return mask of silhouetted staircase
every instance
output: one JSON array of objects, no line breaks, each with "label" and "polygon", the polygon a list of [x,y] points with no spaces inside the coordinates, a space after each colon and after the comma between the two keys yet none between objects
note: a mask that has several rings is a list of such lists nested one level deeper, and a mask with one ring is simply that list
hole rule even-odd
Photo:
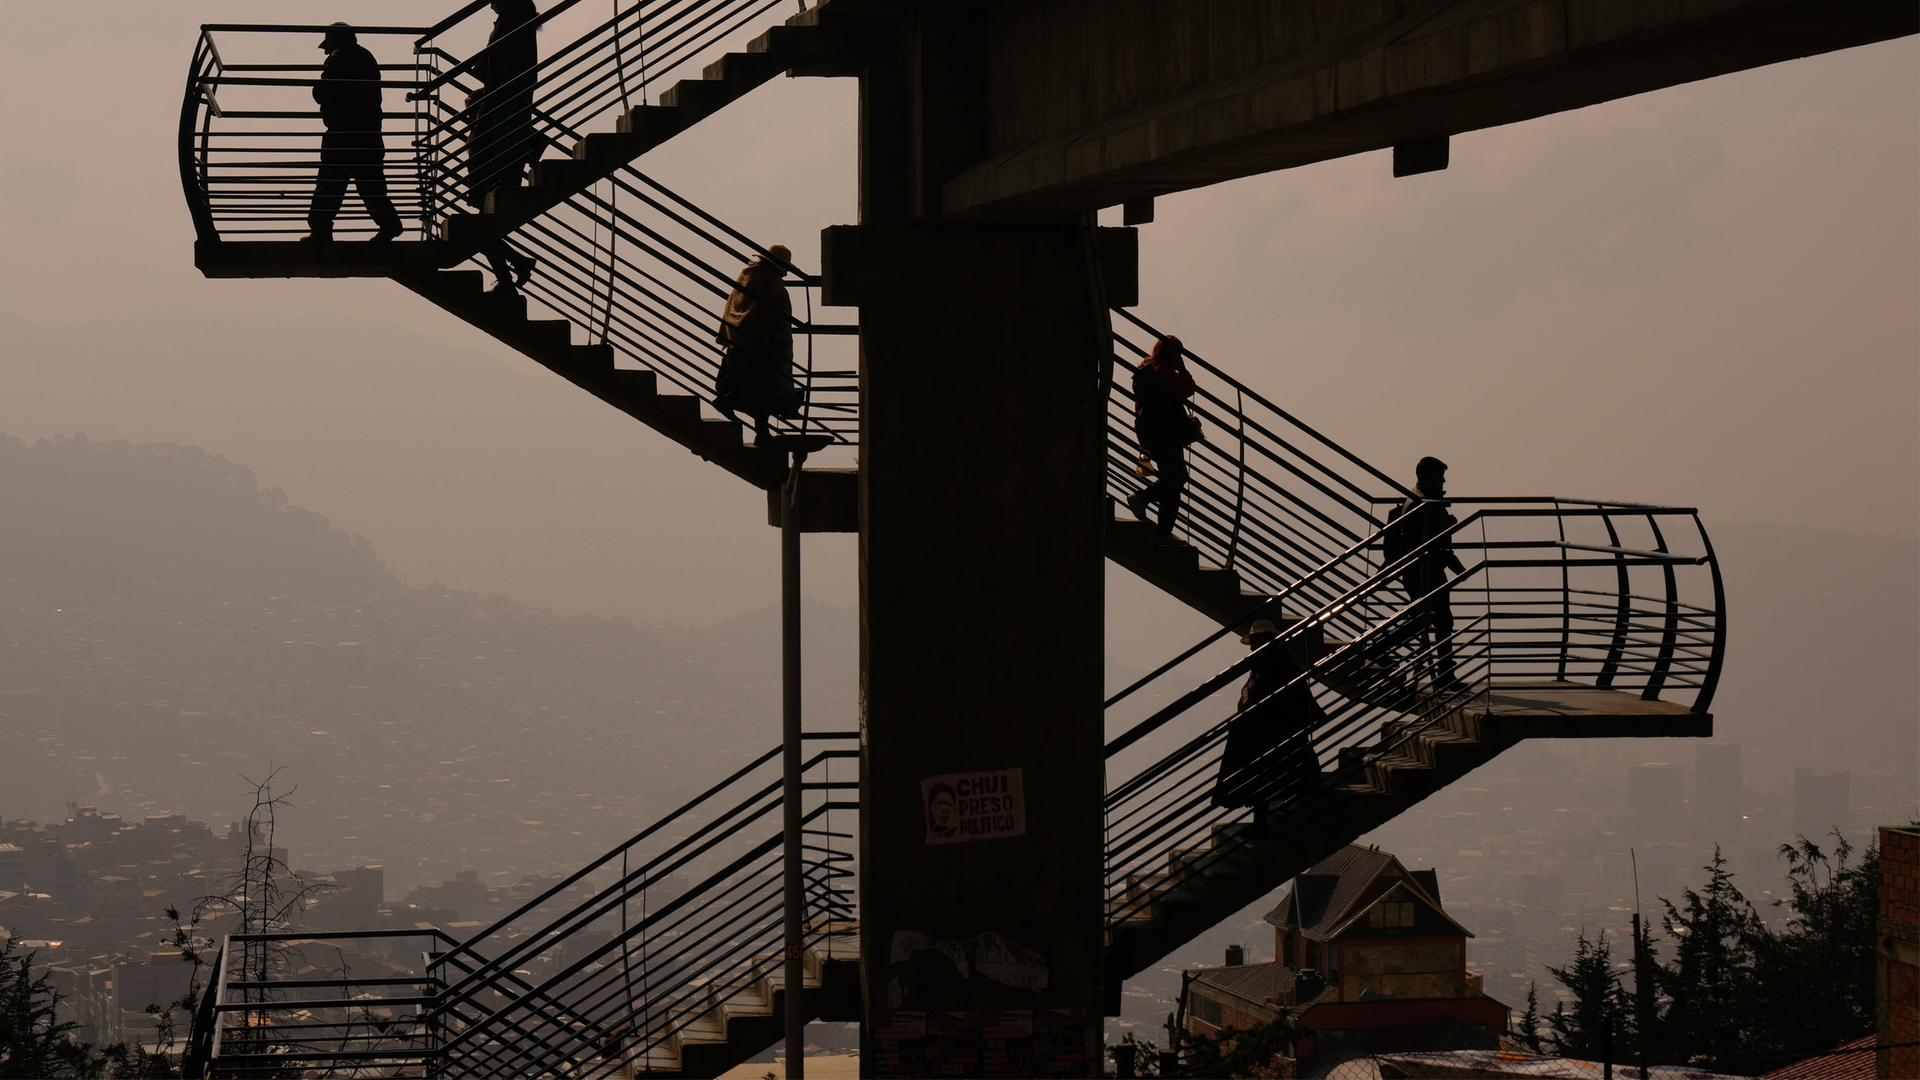
[{"label": "silhouetted staircase", "polygon": [[[1469,565],[1437,591],[1461,616],[1453,641],[1464,683],[1441,682],[1399,577],[1415,554],[1387,566],[1379,532],[1386,511],[1407,489],[1195,355],[1205,442],[1193,447],[1189,507],[1171,544],[1148,524],[1108,511],[1106,556],[1222,627],[1107,702],[1113,717],[1144,687],[1175,687],[1178,696],[1108,742],[1107,981],[1115,1010],[1121,981],[1523,739],[1705,735],[1724,646],[1718,568],[1693,510],[1551,499],[1463,500],[1451,542]],[[833,0],[769,30],[659,97],[621,112],[615,131],[581,133],[543,112],[544,136],[573,155],[538,163],[530,187],[497,192],[483,213],[440,216],[438,239],[373,245],[240,241],[219,226],[281,211],[223,200],[212,119],[247,114],[212,101],[225,66],[204,32],[182,116],[182,173],[200,234],[195,259],[208,276],[385,276],[759,489],[776,491],[787,469],[780,451],[747,445],[745,425],[711,415],[717,312],[740,262],[759,246],[633,168],[631,162],[784,71],[845,66],[853,40],[830,20],[862,0]],[[370,1026],[344,1014],[329,1031],[401,1075],[521,1076],[716,1075],[776,1041],[790,999],[780,981],[778,781],[767,782],[778,747],[471,939],[424,955],[411,1019]],[[1211,805],[1225,737],[1235,719],[1203,705],[1244,678],[1253,656],[1197,679],[1180,666],[1255,618],[1270,619],[1318,709],[1306,765],[1263,773],[1264,825],[1244,807]],[[818,752],[807,791],[807,1017],[858,1020],[861,1002],[851,859],[828,815],[854,813],[853,779],[824,772],[857,749]],[[1126,372],[1159,332],[1118,310],[1106,488],[1110,508],[1140,488]],[[808,414],[782,428],[825,432],[839,447],[853,447],[859,419],[848,372],[816,372],[807,364]],[[532,318],[526,297],[489,293],[469,257],[495,239],[542,260],[528,296],[554,318]],[[857,529],[856,472],[809,470],[805,529]],[[457,169],[424,169],[420,205],[457,204]],[[331,1009],[292,996],[246,1006],[249,1014]],[[205,1050],[215,1076],[246,1072],[217,1038]],[[341,977],[333,1002],[362,1001],[372,983]],[[1711,599],[1679,583],[1688,566],[1711,572]],[[421,85],[456,91],[453,72],[422,71]],[[286,1063],[340,1064],[326,1050],[298,1051]],[[795,316],[797,334],[846,332]],[[242,1011],[213,994],[208,1010]]]},{"label": "silhouetted staircase", "polygon": [[587,134],[572,144],[569,158],[542,160],[534,168],[529,186],[499,190],[489,196],[483,213],[455,214],[446,219],[444,237],[452,254],[465,257],[487,242],[504,236],[579,194],[781,74],[843,57],[850,39],[828,23],[835,8],[831,0],[826,0],[753,38],[746,52],[730,52],[706,67],[700,78],[681,80],[661,94],[657,104],[637,104],[617,118],[616,131]]},{"label": "silhouetted staircase", "polygon": [[1522,699],[1477,696],[1446,709],[1440,720],[1395,737],[1390,728],[1381,747],[1353,750],[1346,764],[1347,778],[1284,815],[1269,829],[1242,820],[1214,824],[1200,843],[1167,850],[1164,868],[1127,874],[1108,929],[1108,1008],[1118,1014],[1120,979],[1137,974],[1271,892],[1342,847],[1368,834],[1528,738],[1710,737],[1712,718],[1679,704],[1642,701],[1632,694],[1570,685],[1558,692],[1527,692]]},{"label": "silhouetted staircase", "polygon": [[[784,970],[770,961],[766,975],[724,1001],[717,1001],[700,1017],[687,1023],[664,1043],[621,1071],[620,1076],[717,1076],[781,1041],[788,998],[784,991]],[[857,925],[850,924],[823,944],[805,953],[805,1006],[809,1021],[856,1022],[862,1019]]]},{"label": "silhouetted staircase", "polygon": [[616,368],[613,348],[603,344],[573,344],[574,326],[565,320],[529,319],[525,297],[484,291],[483,274],[476,270],[451,270],[394,276],[402,285],[478,329],[508,345],[601,400],[648,425],[705,460],[711,461],[758,488],[778,489],[788,470],[781,450],[747,445],[748,426],[733,420],[703,416],[701,400],[691,395],[662,392],[655,371]]}]

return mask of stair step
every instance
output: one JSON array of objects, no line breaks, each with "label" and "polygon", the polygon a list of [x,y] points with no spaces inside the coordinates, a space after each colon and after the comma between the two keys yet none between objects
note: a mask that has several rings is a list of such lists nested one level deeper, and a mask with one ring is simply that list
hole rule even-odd
[{"label": "stair step", "polygon": [[534,186],[548,192],[568,196],[579,193],[591,184],[598,173],[589,163],[568,158],[551,158],[542,160],[535,165],[533,176]]},{"label": "stair step", "polygon": [[[487,194],[484,203],[484,217],[517,219],[530,216],[547,201],[548,193],[523,186],[499,188]],[[491,229],[493,222],[483,221],[477,224]]]},{"label": "stair step", "polygon": [[570,322],[563,320],[526,320],[519,335],[533,343],[553,347],[570,345],[573,327]]},{"label": "stair step", "polygon": [[765,51],[730,52],[703,68],[703,76],[706,81],[741,86],[741,92],[752,89],[782,73],[786,64],[779,54]]},{"label": "stair step", "polygon": [[511,291],[480,292],[471,299],[475,313],[483,322],[496,327],[528,323],[527,302],[524,295]]},{"label": "stair step", "polygon": [[690,428],[700,421],[700,402],[695,398],[687,395],[673,394],[656,394],[656,406],[666,421],[684,428]]},{"label": "stair step", "polygon": [[658,395],[657,385],[658,375],[651,370],[627,369],[616,369],[613,373],[615,385],[620,387],[622,394],[633,400],[650,399]]},{"label": "stair step", "polygon": [[[1198,587],[1212,591],[1218,591],[1241,596],[1240,575],[1235,570],[1220,568],[1200,568],[1197,573]],[[1261,598],[1255,598],[1255,603]]]},{"label": "stair step", "polygon": [[616,131],[620,134],[641,136],[649,146],[664,141],[687,127],[690,119],[682,110],[662,104],[645,104],[634,107],[616,120]]},{"label": "stair step", "polygon": [[702,79],[687,79],[679,82],[661,94],[659,101],[662,106],[698,116],[704,116],[739,96],[739,92],[731,85]]},{"label": "stair step", "polygon": [[737,422],[723,419],[701,419],[697,436],[703,443],[713,446],[740,450],[744,445],[743,438],[745,428]]},{"label": "stair step", "polygon": [[570,353],[572,364],[580,370],[588,372],[602,372],[612,370],[615,362],[615,354],[613,348],[606,344],[573,345]]},{"label": "stair step", "polygon": [[462,294],[470,294],[477,299],[484,291],[485,274],[478,270],[447,270],[436,273],[434,279],[449,296],[458,296]]},{"label": "stair step", "polygon": [[647,148],[645,140],[640,136],[630,133],[590,133],[574,145],[571,155],[574,159],[591,165],[598,171],[614,168],[629,161]]}]

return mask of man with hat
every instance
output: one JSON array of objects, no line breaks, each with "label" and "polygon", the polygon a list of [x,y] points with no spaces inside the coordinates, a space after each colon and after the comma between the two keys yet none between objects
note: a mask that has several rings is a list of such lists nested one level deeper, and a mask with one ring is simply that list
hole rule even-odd
[{"label": "man with hat", "polygon": [[1314,698],[1309,681],[1279,638],[1279,628],[1270,619],[1255,619],[1241,640],[1253,650],[1234,718],[1229,723],[1212,800],[1216,808],[1251,807],[1256,826],[1268,826],[1272,812],[1320,790],[1320,766],[1312,745],[1312,730],[1327,717]]},{"label": "man with hat", "polygon": [[1458,685],[1453,637],[1454,628],[1449,591],[1438,591],[1448,582],[1448,573],[1464,573],[1464,568],[1452,549],[1451,536],[1458,522],[1444,503],[1447,464],[1429,455],[1417,462],[1415,496],[1402,502],[1388,517],[1386,558],[1393,563],[1418,550],[1419,554],[1400,571],[1401,583],[1414,605],[1410,614],[1411,634],[1423,647],[1430,636],[1433,641],[1434,686],[1449,689]]},{"label": "man with hat", "polygon": [[385,144],[381,131],[383,110],[380,67],[371,53],[357,42],[357,35],[347,23],[335,22],[327,30],[319,47],[327,54],[320,80],[312,91],[326,129],[322,138],[320,165],[308,217],[310,241],[331,241],[334,221],[342,205],[349,181],[353,182],[368,213],[378,227],[374,240],[387,241],[400,235],[403,225],[388,194],[384,173]]}]

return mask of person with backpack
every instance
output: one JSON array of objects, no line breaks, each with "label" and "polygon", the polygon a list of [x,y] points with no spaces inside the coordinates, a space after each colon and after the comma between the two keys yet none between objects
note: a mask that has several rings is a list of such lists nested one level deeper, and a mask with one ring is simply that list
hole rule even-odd
[{"label": "person with backpack", "polygon": [[1417,462],[1415,493],[1390,512],[1384,535],[1385,558],[1389,567],[1414,554],[1412,560],[1398,570],[1400,581],[1413,604],[1408,614],[1410,638],[1424,651],[1430,638],[1433,644],[1433,683],[1438,689],[1458,686],[1449,591],[1434,591],[1447,584],[1449,573],[1464,573],[1464,568],[1452,549],[1451,534],[1458,522],[1445,503],[1445,477],[1448,465],[1429,455]]},{"label": "person with backpack", "polygon": [[1145,522],[1148,503],[1158,503],[1157,530],[1162,543],[1173,543],[1172,533],[1181,508],[1188,476],[1185,454],[1186,446],[1203,438],[1199,422],[1187,407],[1198,387],[1184,364],[1184,348],[1179,338],[1169,335],[1158,339],[1146,360],[1133,373],[1136,436],[1144,459],[1141,468],[1157,471],[1158,479],[1125,500],[1136,519]]},{"label": "person with backpack", "polygon": [[347,23],[335,22],[328,27],[319,46],[327,55],[313,93],[325,130],[321,140],[319,168],[308,214],[309,240],[322,243],[332,241],[334,224],[350,183],[356,187],[367,212],[377,225],[376,241],[389,241],[403,233],[403,223],[390,197],[384,171],[386,151],[382,131],[383,108],[380,66]]},{"label": "person with backpack", "polygon": [[730,419],[743,412],[753,419],[757,446],[769,445],[772,417],[792,418],[801,415],[801,395],[795,384],[793,368],[793,316],[784,278],[791,267],[791,254],[787,246],[776,244],[767,249],[767,254],[753,256],[738,276],[722,315],[715,341],[724,349],[715,387],[715,407]]}]

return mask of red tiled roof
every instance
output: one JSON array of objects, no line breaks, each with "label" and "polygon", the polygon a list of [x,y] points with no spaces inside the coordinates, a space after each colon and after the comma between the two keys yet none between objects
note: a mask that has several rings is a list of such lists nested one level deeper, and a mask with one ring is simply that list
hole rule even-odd
[{"label": "red tiled roof", "polygon": [[1831,1053],[1815,1056],[1764,1074],[1762,1080],[1872,1080],[1876,1076],[1877,1036],[1871,1034],[1839,1047]]}]

